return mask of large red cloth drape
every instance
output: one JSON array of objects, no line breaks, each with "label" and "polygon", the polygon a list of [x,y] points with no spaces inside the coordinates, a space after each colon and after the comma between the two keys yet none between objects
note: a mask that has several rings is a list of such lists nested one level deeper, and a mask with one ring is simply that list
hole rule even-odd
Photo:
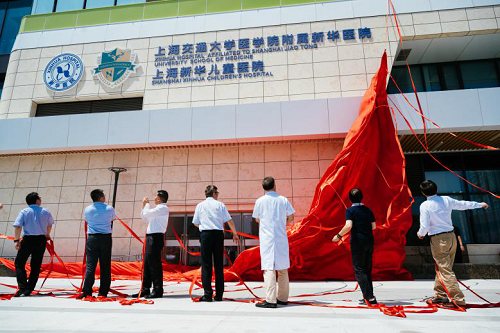
[{"label": "large red cloth drape", "polygon": [[[289,230],[290,255],[292,264],[289,273],[292,280],[323,280],[328,279],[353,280],[354,276],[348,238],[340,246],[331,242],[332,237],[339,232],[345,223],[345,209],[349,207],[348,192],[353,188],[360,188],[364,195],[364,203],[373,210],[378,226],[374,233],[375,245],[373,268],[373,278],[378,280],[403,279],[411,279],[410,273],[402,267],[405,254],[405,236],[412,223],[411,209],[411,194],[408,189],[405,172],[405,161],[387,101],[386,85],[388,73],[387,64],[387,56],[384,52],[380,66],[362,100],[358,117],[352,126],[345,140],[343,149],[327,170],[317,186],[311,207],[307,216]],[[238,274],[245,280],[262,280],[259,249],[256,247],[245,251],[239,256],[230,270]],[[227,279],[232,279],[232,275],[226,274]]]}]

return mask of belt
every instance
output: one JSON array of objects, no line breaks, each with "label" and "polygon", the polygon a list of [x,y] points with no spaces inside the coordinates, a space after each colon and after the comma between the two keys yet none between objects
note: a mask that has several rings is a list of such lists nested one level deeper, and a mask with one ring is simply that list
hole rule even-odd
[{"label": "belt", "polygon": [[430,237],[431,237],[443,234],[451,233],[455,232],[452,230],[450,231],[437,233],[437,234],[430,235]]}]

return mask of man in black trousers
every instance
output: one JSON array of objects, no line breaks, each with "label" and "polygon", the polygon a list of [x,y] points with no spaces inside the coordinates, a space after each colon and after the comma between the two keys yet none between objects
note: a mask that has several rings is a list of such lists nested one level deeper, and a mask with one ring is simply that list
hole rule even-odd
[{"label": "man in black trousers", "polygon": [[226,221],[233,232],[233,240],[237,243],[239,240],[234,223],[224,204],[217,200],[219,193],[217,187],[213,185],[208,185],[205,190],[206,200],[198,204],[196,208],[192,223],[201,231],[200,237],[202,266],[202,282],[204,290],[204,296],[200,298],[200,302],[212,302],[213,293],[212,284],[212,262],[215,269],[215,284],[216,290],[215,301],[222,301],[224,289],[223,257],[224,243],[224,224]]},{"label": "man in black trousers", "polygon": [[373,293],[372,274],[372,259],[374,248],[374,242],[373,231],[376,227],[375,218],[372,211],[362,203],[363,195],[360,189],[352,189],[349,193],[349,198],[352,204],[352,206],[346,210],[346,223],[342,230],[332,239],[335,242],[339,242],[345,234],[351,231],[351,236],[350,241],[353,266],[356,278],[358,282],[363,295],[363,300],[360,300],[360,304],[365,304],[376,305],[377,301]]},{"label": "man in black trousers", "polygon": [[90,195],[94,203],[87,207],[84,213],[87,224],[87,234],[88,234],[86,246],[87,258],[85,279],[82,292],[76,299],[82,299],[92,295],[92,290],[95,279],[95,272],[98,261],[100,266],[100,284],[98,296],[106,298],[110,288],[111,280],[111,261],[112,239],[112,222],[116,217],[114,209],[112,206],[105,204],[106,199],[103,190],[99,189],[94,189]]},{"label": "man in black trousers", "polygon": [[[159,190],[155,198],[156,208],[150,209],[149,200],[146,196],[143,200],[143,208],[141,212],[141,217],[144,222],[148,222],[146,237],[144,265],[142,288],[140,296],[147,298],[161,298],[163,295],[163,269],[162,265],[161,254],[164,244],[165,233],[168,225],[169,213],[169,209],[166,204],[168,200],[168,192],[164,190]],[[153,292],[150,292],[151,285],[153,285]],[[138,297],[139,293],[131,296]]]},{"label": "man in black trousers", "polygon": [[[18,252],[15,259],[15,266],[17,282],[19,288],[14,297],[23,297],[30,296],[36,285],[39,275],[44,254],[45,253],[47,240],[50,239],[50,234],[54,221],[50,212],[46,209],[41,207],[41,199],[37,192],[31,192],[26,197],[26,202],[29,206],[20,212],[13,225],[15,229],[15,235],[14,239],[15,247]],[[31,270],[28,281],[25,267],[27,260],[31,254],[31,259],[30,266]],[[22,239],[20,241],[21,231],[25,231]]]}]

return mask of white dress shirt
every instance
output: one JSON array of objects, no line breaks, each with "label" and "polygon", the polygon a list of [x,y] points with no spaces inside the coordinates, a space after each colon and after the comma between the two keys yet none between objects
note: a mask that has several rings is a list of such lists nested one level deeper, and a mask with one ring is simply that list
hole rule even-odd
[{"label": "white dress shirt", "polygon": [[198,225],[200,231],[209,230],[224,230],[224,223],[232,219],[227,210],[226,206],[221,202],[216,200],[212,197],[207,197],[204,201],[198,204],[196,208],[192,223]]},{"label": "white dress shirt", "polygon": [[168,207],[167,207],[166,203],[161,203],[157,205],[154,209],[150,209],[149,203],[147,203],[141,212],[141,217],[145,222],[149,222],[146,233],[148,234],[157,233],[165,233],[168,225],[169,211]]},{"label": "white dress shirt", "polygon": [[281,270],[290,268],[289,247],[286,226],[287,217],[291,215],[295,212],[287,198],[279,195],[275,191],[270,191],[256,201],[252,217],[260,219],[259,228],[259,237],[261,260],[261,270]]},{"label": "white dress shirt", "polygon": [[452,210],[464,210],[482,208],[482,204],[477,202],[456,200],[447,196],[439,196],[435,195],[427,198],[427,200],[420,205],[420,228],[417,234],[422,237],[429,233],[430,236],[445,232],[449,232],[453,230],[452,220],[451,218]]}]

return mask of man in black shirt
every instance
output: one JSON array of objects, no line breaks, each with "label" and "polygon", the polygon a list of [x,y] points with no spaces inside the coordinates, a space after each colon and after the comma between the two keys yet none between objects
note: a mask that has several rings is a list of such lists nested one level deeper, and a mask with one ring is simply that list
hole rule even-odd
[{"label": "man in black shirt", "polygon": [[372,275],[371,276],[372,266],[372,258],[374,247],[374,240],[372,230],[376,229],[375,219],[372,211],[361,203],[363,195],[360,189],[352,189],[349,193],[349,198],[352,204],[352,206],[346,210],[346,223],[342,230],[337,235],[333,237],[332,241],[339,242],[345,234],[351,231],[351,239],[350,237],[352,259],[355,275],[363,295],[363,300],[360,301],[361,305],[367,302],[372,305],[378,304],[373,294]]}]

